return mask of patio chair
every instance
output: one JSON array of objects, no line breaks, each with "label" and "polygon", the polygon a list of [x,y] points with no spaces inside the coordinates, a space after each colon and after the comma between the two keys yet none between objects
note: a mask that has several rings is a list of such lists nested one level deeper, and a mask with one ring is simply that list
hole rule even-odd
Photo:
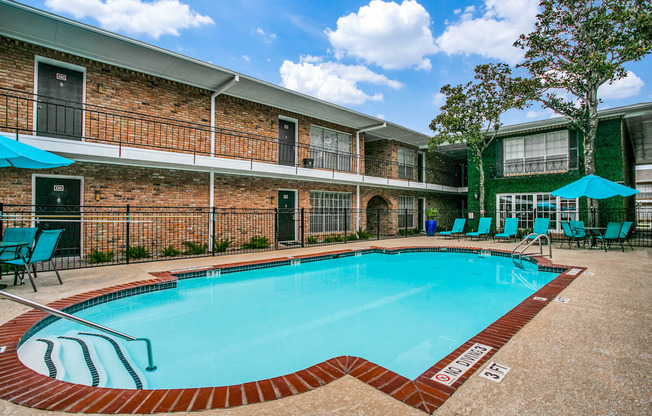
[{"label": "patio chair", "polygon": [[586,243],[586,234],[583,228],[575,227],[569,222],[563,221],[561,224],[565,239],[561,242],[560,248],[563,248],[564,242],[568,242],[568,248],[570,249],[573,243],[576,242],[579,248],[579,241],[583,239],[583,245],[587,244]]},{"label": "patio chair", "polygon": [[595,236],[596,240],[601,241],[606,253],[608,248],[610,248],[612,241],[617,241],[621,244],[621,249],[624,253],[624,248],[622,243],[621,232],[622,227],[624,223],[616,222],[608,222],[607,226],[603,235]]},{"label": "patio chair", "polygon": [[488,238],[490,232],[492,217],[481,217],[479,223],[477,232],[472,232],[466,233],[466,237],[478,237],[478,241],[482,237]]},{"label": "patio chair", "polygon": [[[33,245],[37,232],[38,228],[34,227],[27,228],[17,227],[10,227],[5,229],[4,235],[2,241],[11,242],[29,242],[29,245],[20,248],[20,252],[23,256],[27,256],[29,250]],[[15,248],[5,249],[0,248],[0,261],[7,260],[12,260],[18,258],[18,253]]]},{"label": "patio chair", "polygon": [[621,227],[620,237],[623,242],[627,242],[627,243],[633,251],[633,247],[631,244],[630,239],[629,241],[631,226],[632,228],[633,222],[631,221],[625,221],[627,222],[623,222],[622,229]]},{"label": "patio chair", "polygon": [[494,242],[496,238],[503,238],[507,239],[514,238],[515,241],[517,237],[518,226],[519,218],[505,218],[505,225],[504,229],[502,233],[495,234],[493,237]]},{"label": "patio chair", "polygon": [[466,223],[466,219],[464,218],[457,218],[454,222],[452,229],[448,231],[443,231],[439,233],[439,235],[448,236],[452,236],[456,234],[458,235],[458,240],[460,235],[464,232],[464,228]]},{"label": "patio chair", "polygon": [[[36,272],[36,263],[45,262],[50,262],[54,269],[57,277],[60,284],[63,284],[55,263],[52,260],[57,246],[61,238],[63,230],[44,230],[39,236],[33,248],[25,259],[18,259],[1,261],[4,263],[23,267],[23,272],[20,279],[22,285],[24,278],[24,274],[26,270],[35,293],[37,289],[31,274],[27,268],[31,265],[35,277],[37,277]],[[18,274],[16,271],[14,284],[17,283]]]},{"label": "patio chair", "polygon": [[550,219],[548,218],[536,218],[534,222],[533,233],[537,235],[528,237],[532,240],[540,235],[546,235],[548,234],[549,224]]}]

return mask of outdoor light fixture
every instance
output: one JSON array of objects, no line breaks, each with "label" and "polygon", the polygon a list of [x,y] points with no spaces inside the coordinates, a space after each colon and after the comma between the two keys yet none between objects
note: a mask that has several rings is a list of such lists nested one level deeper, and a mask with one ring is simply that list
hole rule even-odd
[{"label": "outdoor light fixture", "polygon": [[97,190],[95,190],[94,197],[96,201],[100,201],[101,197],[101,191]]},{"label": "outdoor light fixture", "polygon": [[476,193],[475,191],[474,196],[474,198],[477,200],[479,196],[477,191]]},{"label": "outdoor light fixture", "polygon": [[97,88],[97,92],[101,94],[102,92],[103,94],[103,85],[102,83],[98,83]]}]

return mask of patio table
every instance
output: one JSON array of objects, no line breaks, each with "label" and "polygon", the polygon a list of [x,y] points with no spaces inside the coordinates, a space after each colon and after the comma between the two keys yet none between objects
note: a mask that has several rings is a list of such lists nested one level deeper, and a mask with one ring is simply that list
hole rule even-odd
[{"label": "patio table", "polygon": [[[23,241],[22,242],[18,241],[0,241],[0,255],[8,251],[14,251],[14,258],[10,260],[21,259],[25,264],[25,259],[21,251],[21,247],[28,247],[32,243]],[[0,290],[7,288],[7,284],[0,284]],[[3,262],[0,260],[0,264]]]},{"label": "patio table", "polygon": [[602,235],[602,232],[607,228],[605,227],[583,227],[587,235],[589,242],[589,249],[592,249],[596,244],[596,236]]}]

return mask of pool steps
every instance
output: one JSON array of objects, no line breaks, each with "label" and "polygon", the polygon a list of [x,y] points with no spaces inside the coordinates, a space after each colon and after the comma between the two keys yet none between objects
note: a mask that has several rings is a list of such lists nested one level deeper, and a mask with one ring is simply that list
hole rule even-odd
[{"label": "pool steps", "polygon": [[122,385],[133,385],[136,390],[144,389],[143,378],[136,370],[137,366],[133,362],[117,341],[110,337],[102,334],[81,332],[72,336],[68,335],[52,336],[44,338],[39,338],[33,341],[31,347],[26,344],[24,353],[21,353],[21,360],[30,362],[30,367],[36,371],[49,377],[68,382],[96,387],[114,387],[118,382]]}]

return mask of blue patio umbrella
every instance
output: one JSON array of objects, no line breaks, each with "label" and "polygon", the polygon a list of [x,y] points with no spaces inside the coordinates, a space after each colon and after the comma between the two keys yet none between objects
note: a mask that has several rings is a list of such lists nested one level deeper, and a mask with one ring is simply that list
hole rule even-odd
[{"label": "blue patio umbrella", "polygon": [[67,166],[75,162],[57,155],[37,148],[10,138],[0,135],[0,167],[11,167],[31,169],[42,169]]},{"label": "blue patio umbrella", "polygon": [[584,177],[552,192],[551,195],[569,199],[584,197],[595,199],[604,199],[619,195],[624,197],[631,196],[639,192],[638,190],[619,184],[595,175],[588,175]]}]

